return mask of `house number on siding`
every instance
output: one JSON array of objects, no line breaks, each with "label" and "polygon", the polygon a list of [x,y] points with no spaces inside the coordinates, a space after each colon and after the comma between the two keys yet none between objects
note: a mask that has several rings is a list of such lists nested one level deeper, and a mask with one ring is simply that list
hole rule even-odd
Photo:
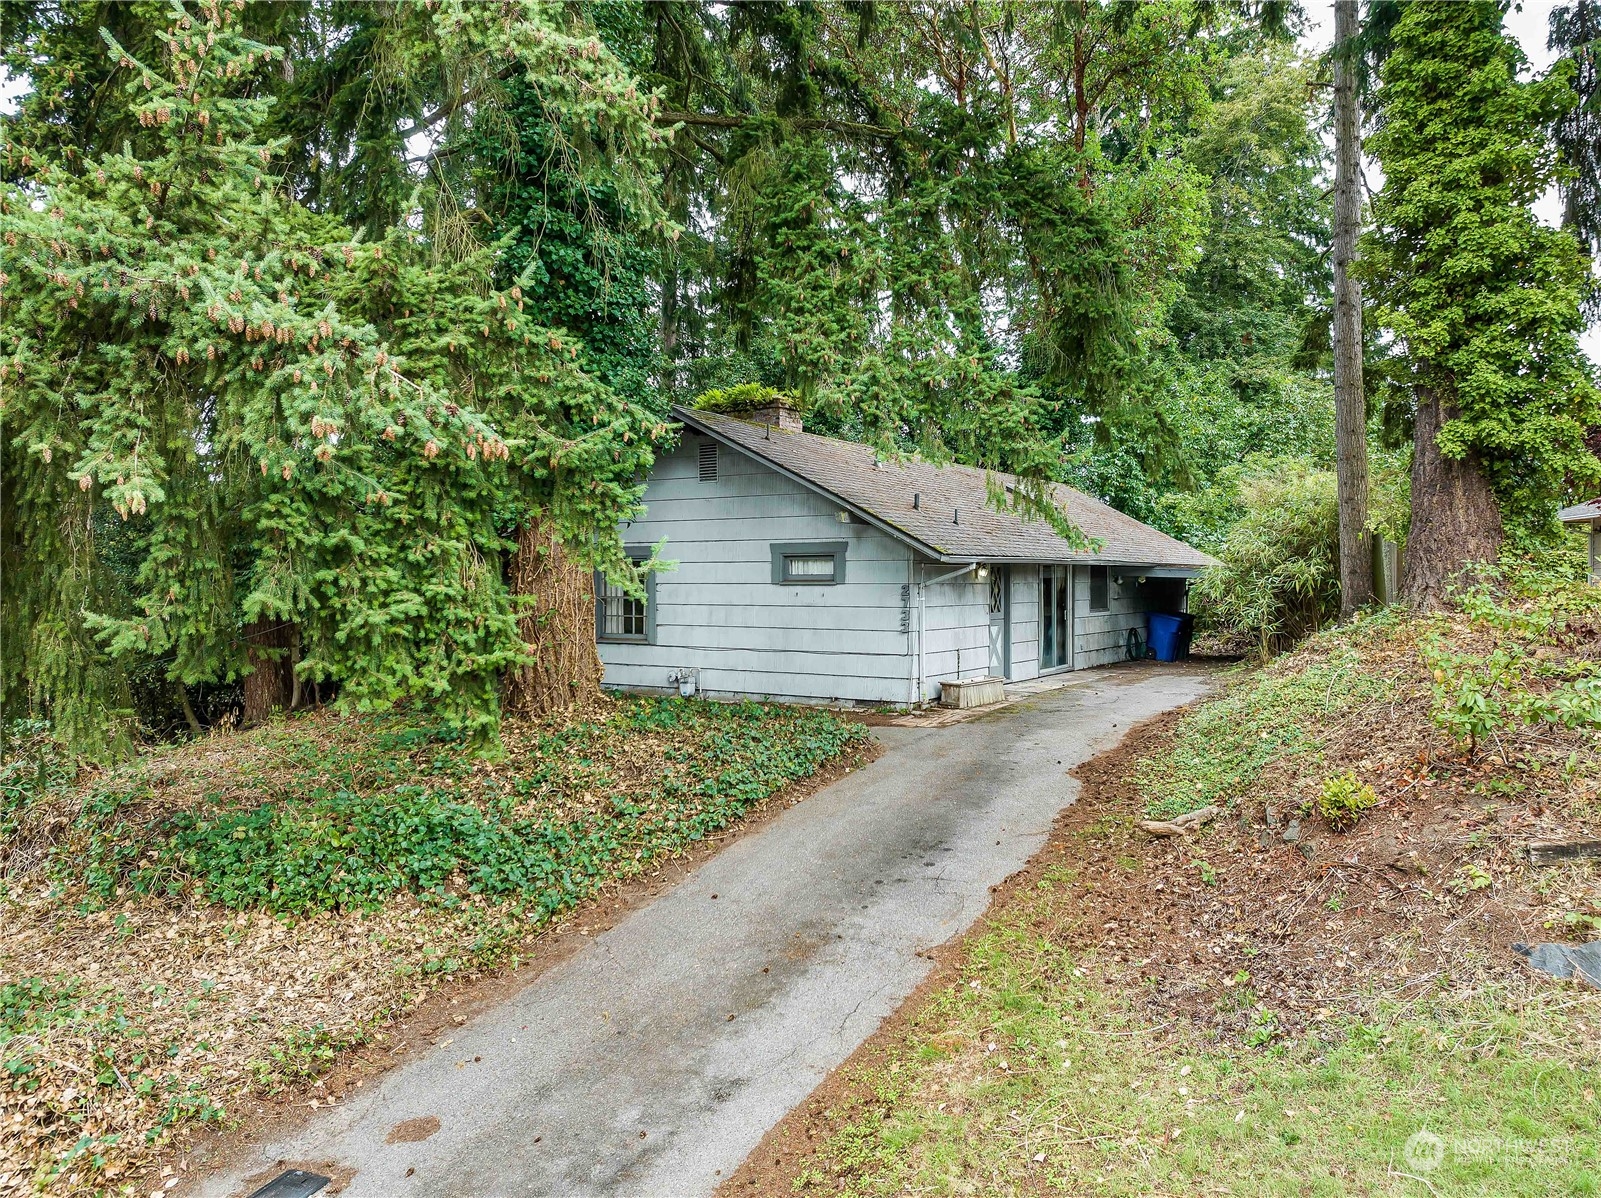
[{"label": "house number on siding", "polygon": [[909,633],[911,626],[911,584],[901,584],[900,589],[901,610],[900,615],[900,632]]}]

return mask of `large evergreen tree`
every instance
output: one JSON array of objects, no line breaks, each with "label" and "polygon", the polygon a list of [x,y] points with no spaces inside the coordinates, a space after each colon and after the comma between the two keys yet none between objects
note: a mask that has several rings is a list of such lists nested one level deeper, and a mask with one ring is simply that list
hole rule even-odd
[{"label": "large evergreen tree", "polygon": [[1339,517],[1340,610],[1346,617],[1372,601],[1375,593],[1371,535],[1368,528],[1369,486],[1366,395],[1363,378],[1364,344],[1360,285],[1352,273],[1361,226],[1360,61],[1360,23],[1357,0],[1336,0],[1332,111],[1335,143],[1334,216],[1331,244],[1334,285],[1331,345],[1333,352]]},{"label": "large evergreen tree", "polygon": [[1583,431],[1597,420],[1597,394],[1577,341],[1587,272],[1574,237],[1540,225],[1529,207],[1552,180],[1556,157],[1543,131],[1573,98],[1565,72],[1535,83],[1518,81],[1523,56],[1503,31],[1500,5],[1482,0],[1471,4],[1406,4],[1392,30],[1377,97],[1379,126],[1369,145],[1384,169],[1385,186],[1373,205],[1376,229],[1366,247],[1381,320],[1403,346],[1414,427],[1411,525],[1402,590],[1415,603],[1438,604],[1464,567],[1496,558],[1508,531],[1519,537],[1545,533],[1568,478],[1594,476],[1596,462],[1584,451]]},{"label": "large evergreen tree", "polygon": [[1209,53],[1196,28],[1211,9],[1182,0],[1146,5],[734,6],[724,10],[658,7],[657,82],[674,101],[666,116],[678,122],[669,177],[685,193],[690,232],[663,278],[663,339],[673,356],[666,376],[682,393],[754,378],[813,399],[813,423],[826,431],[1043,478],[1062,474],[1063,436],[1087,419],[1103,433],[1142,422],[1144,349],[1194,252],[1207,197],[1202,180],[1179,159],[1175,131],[1193,107],[1205,104]]},{"label": "large evergreen tree", "polygon": [[[126,105],[124,146],[90,155],[37,138],[7,137],[5,169],[25,181],[0,193],[0,233],[5,241],[3,378],[4,706],[44,708],[76,748],[102,752],[125,724],[128,664],[153,661],[177,684],[247,678],[247,716],[290,704],[299,688],[331,682],[351,703],[384,704],[406,695],[428,696],[461,721],[487,729],[496,715],[499,674],[530,659],[501,570],[510,531],[533,524],[598,567],[626,575],[616,524],[633,510],[660,422],[579,368],[577,339],[527,315],[521,279],[494,288],[492,251],[441,259],[436,245],[405,224],[369,239],[293,200],[272,170],[286,146],[262,139],[273,99],[251,85],[282,53],[242,32],[239,3],[179,8],[147,61],[106,36],[120,85],[98,103]],[[570,103],[573,121],[600,121],[641,152],[655,139],[646,97],[602,61],[598,40],[504,20],[478,5],[437,8],[438,35],[515,59]],[[120,540],[132,577],[112,578],[107,522],[132,530]]]},{"label": "large evergreen tree", "polygon": [[[1566,170],[1558,179],[1564,202],[1563,224],[1576,234],[1592,256],[1601,253],[1601,3],[1596,0],[1575,0],[1555,7],[1550,14],[1548,48],[1557,51],[1572,63],[1572,81],[1577,100],[1559,116],[1552,131]],[[1594,314],[1601,296],[1592,295],[1590,309]]]}]

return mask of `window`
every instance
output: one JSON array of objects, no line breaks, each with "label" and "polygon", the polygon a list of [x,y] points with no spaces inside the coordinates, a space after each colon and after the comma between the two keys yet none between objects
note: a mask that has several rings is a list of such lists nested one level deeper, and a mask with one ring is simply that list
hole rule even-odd
[{"label": "window", "polygon": [[1108,566],[1089,566],[1090,577],[1089,610],[1093,612],[1109,612],[1109,581]]},{"label": "window", "polygon": [[784,559],[785,582],[833,582],[835,573],[835,558],[831,553],[818,555],[786,555]]},{"label": "window", "polygon": [[1003,614],[1004,604],[1003,573],[1001,567],[991,566],[988,581],[988,611],[991,616]]},{"label": "window", "polygon": [[[596,616],[596,642],[620,642],[651,643],[654,638],[655,574],[648,575],[645,580],[646,599],[641,600],[629,594],[621,587],[597,572],[595,576]],[[644,560],[646,555],[631,555],[636,562]]]},{"label": "window", "polygon": [[814,543],[773,544],[771,548],[772,558],[772,582],[781,585],[832,585],[844,582],[847,542],[825,542]]},{"label": "window", "polygon": [[698,476],[700,482],[716,481],[718,477],[718,447],[716,441],[704,440],[699,443],[698,458]]}]

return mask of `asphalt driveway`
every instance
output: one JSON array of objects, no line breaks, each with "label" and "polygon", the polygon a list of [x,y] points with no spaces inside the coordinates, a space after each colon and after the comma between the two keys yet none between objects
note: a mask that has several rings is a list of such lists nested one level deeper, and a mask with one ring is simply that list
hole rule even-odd
[{"label": "asphalt driveway", "polygon": [[[1078,791],[1067,771],[1113,744],[1134,723],[1200,696],[1210,680],[1203,671],[1146,666],[1081,672],[1067,687],[943,729],[881,729],[885,755],[735,842],[677,885],[442,1043],[285,1139],[256,1146],[231,1174],[213,1175],[198,1190],[218,1197],[243,1193],[243,1179],[284,1160],[336,1162],[356,1171],[344,1193],[355,1198],[480,1198],[546,1195],[706,1196],[731,1172],[772,1126],[877,1027],[932,967],[918,952],[964,931],[986,908],[990,891],[1042,846],[1056,814]],[[438,1130],[420,1142],[386,1143],[397,1123],[438,1119]]]}]

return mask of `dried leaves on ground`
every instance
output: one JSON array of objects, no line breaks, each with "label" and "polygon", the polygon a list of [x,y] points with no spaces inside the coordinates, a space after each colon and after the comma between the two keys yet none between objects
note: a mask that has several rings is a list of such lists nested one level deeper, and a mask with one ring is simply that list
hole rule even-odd
[{"label": "dried leaves on ground", "polygon": [[125,767],[79,780],[52,755],[45,729],[16,728],[0,778],[0,1068],[0,1194],[85,1194],[151,1186],[146,1171],[176,1129],[225,1121],[244,1095],[275,1091],[326,1071],[336,1057],[415,1005],[440,980],[513,963],[553,916],[705,838],[761,800],[863,746],[862,729],[825,711],[627,698],[602,704],[576,718],[506,726],[502,750],[490,757],[408,720],[309,716],[153,753]]}]

